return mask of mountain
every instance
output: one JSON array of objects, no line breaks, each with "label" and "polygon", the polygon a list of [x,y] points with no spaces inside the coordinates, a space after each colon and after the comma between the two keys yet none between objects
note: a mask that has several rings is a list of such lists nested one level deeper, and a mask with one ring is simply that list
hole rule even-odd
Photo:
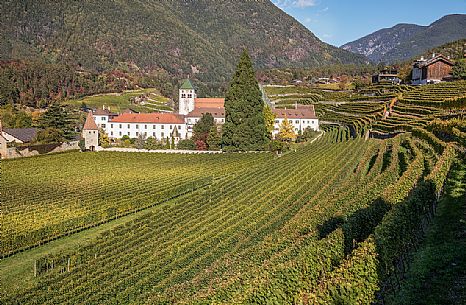
[{"label": "mountain", "polygon": [[117,68],[144,71],[161,69],[176,77],[191,77],[205,83],[228,81],[242,50],[247,47],[257,68],[321,66],[342,63],[364,63],[365,58],[324,43],[297,21],[282,11],[270,1],[184,0],[159,1],[149,0],[94,0],[78,1],[56,0],[28,0],[20,1],[9,0],[0,2],[0,60],[41,60],[53,63],[65,63],[73,65],[80,69],[99,72]]},{"label": "mountain", "polygon": [[461,39],[466,37],[466,14],[453,14],[445,16],[428,26],[422,26],[411,24],[399,24],[391,28],[379,30],[355,41],[345,44],[341,48],[355,53],[364,55],[374,62],[383,62],[390,63],[402,61],[410,59],[431,49],[446,43]]}]

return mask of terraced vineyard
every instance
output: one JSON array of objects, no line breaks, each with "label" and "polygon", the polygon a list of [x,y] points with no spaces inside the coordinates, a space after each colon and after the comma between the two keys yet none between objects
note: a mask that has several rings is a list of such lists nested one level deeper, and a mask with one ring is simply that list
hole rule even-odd
[{"label": "terraced vineyard", "polygon": [[[351,304],[390,303],[400,290],[412,256],[420,244],[434,216],[451,168],[455,162],[464,163],[466,126],[461,106],[447,109],[441,104],[406,103],[403,98],[414,90],[431,90],[411,88],[396,93],[396,98],[377,101],[325,103],[315,105],[329,123],[322,128],[326,131],[318,140],[279,156],[268,153],[202,155],[179,155],[115,153],[72,153],[2,162],[2,183],[6,186],[2,208],[2,252],[5,257],[0,261],[1,303],[15,304]],[[382,139],[370,138],[378,133]]]}]

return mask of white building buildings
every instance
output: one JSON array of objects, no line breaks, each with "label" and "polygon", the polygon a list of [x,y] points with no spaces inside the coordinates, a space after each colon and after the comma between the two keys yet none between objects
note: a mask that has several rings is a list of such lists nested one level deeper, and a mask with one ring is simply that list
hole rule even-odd
[{"label": "white building buildings", "polygon": [[[118,115],[111,113],[107,110],[98,110],[93,112],[93,116],[96,124],[107,133],[110,138],[119,139],[125,136],[132,138],[136,138],[142,135],[147,138],[153,137],[159,140],[173,137],[176,143],[179,139],[186,139],[192,137],[192,130],[194,125],[204,114],[209,113],[213,116],[216,123],[220,125],[224,125],[225,117],[224,98],[197,98],[194,88],[189,80],[185,80],[179,90],[179,113],[125,113]],[[315,114],[313,105],[303,106],[299,105],[292,109],[272,109],[276,116],[275,124],[274,135],[278,133],[280,124],[285,118],[290,120],[296,132],[303,131],[308,127],[319,131],[319,124],[318,119]]]}]

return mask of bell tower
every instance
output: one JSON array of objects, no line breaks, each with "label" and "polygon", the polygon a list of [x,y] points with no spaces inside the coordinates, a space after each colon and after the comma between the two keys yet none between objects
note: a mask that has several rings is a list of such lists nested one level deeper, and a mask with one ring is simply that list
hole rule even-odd
[{"label": "bell tower", "polygon": [[181,86],[179,90],[179,114],[183,115],[187,115],[190,112],[194,110],[194,105],[196,96],[194,88],[192,84],[189,79],[186,79]]}]

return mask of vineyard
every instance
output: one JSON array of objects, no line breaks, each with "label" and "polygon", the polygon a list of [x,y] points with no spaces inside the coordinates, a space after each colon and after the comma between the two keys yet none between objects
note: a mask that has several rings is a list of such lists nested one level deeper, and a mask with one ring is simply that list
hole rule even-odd
[{"label": "vineyard", "polygon": [[[323,135],[315,141],[279,156],[269,153],[220,154],[216,155],[178,155],[115,153],[73,153],[2,162],[2,180],[5,190],[2,206],[2,258],[0,267],[0,295],[4,304],[365,304],[378,303],[395,304],[414,253],[433,222],[450,173],[464,167],[466,129],[463,104],[459,104],[463,83],[422,87],[367,88],[351,101],[325,101],[331,96],[290,88],[275,88],[267,94],[319,94],[315,107],[323,121]],[[440,90],[452,92],[427,98]],[[413,96],[426,96],[426,103]],[[12,268],[25,271],[11,274]],[[369,99],[358,99],[372,93]]]}]

